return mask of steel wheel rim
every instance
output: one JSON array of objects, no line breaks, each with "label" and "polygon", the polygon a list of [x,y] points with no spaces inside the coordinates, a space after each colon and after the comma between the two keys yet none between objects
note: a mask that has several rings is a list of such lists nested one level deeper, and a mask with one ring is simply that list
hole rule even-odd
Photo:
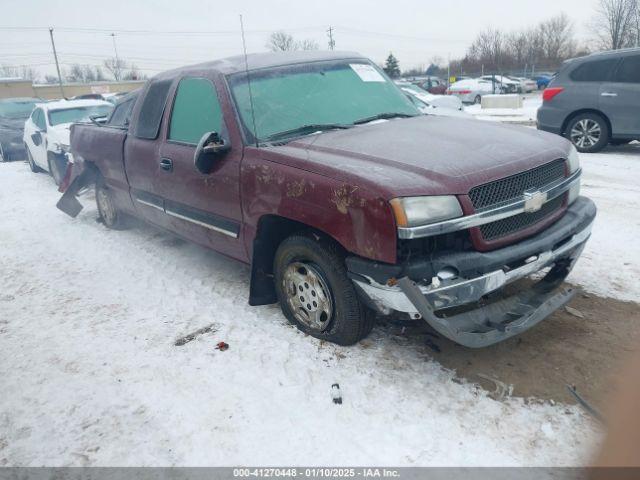
[{"label": "steel wheel rim", "polygon": [[582,119],[574,125],[571,131],[571,141],[577,146],[581,148],[591,148],[599,142],[602,132],[600,125],[595,121],[591,119]]},{"label": "steel wheel rim", "polygon": [[325,331],[331,323],[333,312],[333,303],[330,290],[319,270],[312,264],[300,262],[293,262],[287,266],[283,276],[283,290],[286,296],[286,300],[296,319],[309,328],[319,332]]},{"label": "steel wheel rim", "polygon": [[99,211],[102,217],[107,225],[112,225],[114,222],[116,213],[108,194],[104,188],[98,188],[96,194]]}]

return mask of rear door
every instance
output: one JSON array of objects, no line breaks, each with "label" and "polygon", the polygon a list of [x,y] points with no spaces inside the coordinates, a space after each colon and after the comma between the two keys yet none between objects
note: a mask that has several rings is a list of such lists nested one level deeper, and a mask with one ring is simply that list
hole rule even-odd
[{"label": "rear door", "polygon": [[228,142],[229,137],[217,89],[213,79],[202,76],[185,76],[179,80],[170,110],[166,115],[163,131],[164,141],[160,149],[160,159],[165,167],[155,172],[155,192],[163,197],[170,229],[198,243],[212,248],[232,257],[242,259],[246,254],[240,238],[241,217],[239,177],[242,154],[242,145],[236,145],[223,156],[218,157],[211,173],[204,175],[195,168],[194,157],[196,146],[204,134],[215,131]]},{"label": "rear door", "polygon": [[162,141],[159,137],[161,123],[171,88],[174,83],[173,79],[157,79],[151,81],[146,87],[132,114],[132,123],[124,147],[125,170],[130,190],[131,198],[138,213],[148,221],[162,227],[167,227],[168,223],[164,209],[164,202],[162,196],[158,193],[159,187],[157,183],[161,167],[160,145]]},{"label": "rear door", "polygon": [[611,121],[613,135],[621,137],[635,137],[640,136],[640,54],[623,57],[615,70],[611,81],[602,84],[600,90],[600,101],[601,109]]}]

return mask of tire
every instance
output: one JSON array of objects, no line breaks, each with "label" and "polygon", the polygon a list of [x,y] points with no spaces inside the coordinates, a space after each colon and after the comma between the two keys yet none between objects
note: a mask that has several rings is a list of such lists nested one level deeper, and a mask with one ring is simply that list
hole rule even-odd
[{"label": "tire", "polygon": [[566,130],[565,135],[574,145],[579,152],[586,153],[594,153],[600,151],[609,143],[610,137],[610,133],[608,125],[603,117],[594,113],[584,113],[576,116],[570,121]]},{"label": "tire", "polygon": [[95,191],[96,203],[100,220],[108,229],[121,230],[127,227],[125,215],[120,211],[116,207],[112,192],[101,175],[98,175],[96,180]]},{"label": "tire", "polygon": [[36,165],[34,161],[30,151],[28,147],[26,147],[27,159],[30,169],[33,173],[38,173],[42,172],[42,169]]},{"label": "tire", "polygon": [[5,152],[1,143],[0,144],[0,163],[6,162],[10,160],[10,158],[8,154],[5,154]]},{"label": "tire", "polygon": [[482,99],[480,95],[476,95],[476,97],[474,99],[474,104],[481,104]]},{"label": "tire", "polygon": [[360,302],[353,282],[348,278],[344,262],[344,256],[333,242],[310,235],[297,234],[285,239],[277,249],[274,260],[274,272],[276,293],[285,317],[301,331],[314,337],[344,346],[353,345],[368,335],[373,327],[375,320],[375,314]]},{"label": "tire", "polygon": [[[62,163],[57,156],[53,157],[49,156],[48,163],[49,168],[49,172],[54,181],[55,185],[59,187],[64,178],[66,172],[66,168],[63,171],[61,164]],[[66,161],[64,163],[66,167]]]}]

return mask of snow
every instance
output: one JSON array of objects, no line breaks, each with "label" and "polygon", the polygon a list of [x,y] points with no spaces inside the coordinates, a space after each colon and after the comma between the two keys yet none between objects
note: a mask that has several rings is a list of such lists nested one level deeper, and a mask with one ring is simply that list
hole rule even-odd
[{"label": "snow", "polygon": [[592,235],[580,260],[568,279],[595,294],[631,301],[640,302],[640,243],[637,236],[640,231],[640,143],[636,142],[629,145],[617,147],[609,147],[600,154],[581,154],[581,163],[583,170],[581,193],[595,201],[599,209]]},{"label": "snow", "polygon": [[[576,407],[525,402],[519,399],[496,401],[474,385],[455,383],[453,372],[443,369],[432,357],[379,326],[359,345],[345,349],[307,337],[288,325],[277,306],[247,307],[249,269],[217,254],[142,225],[127,231],[110,231],[95,221],[95,207],[84,197],[85,210],[73,220],[53,207],[59,196],[49,176],[31,174],[24,163],[0,164],[0,201],[5,207],[0,218],[0,411],[0,465],[58,466],[75,465],[327,465],[580,465],[586,463],[600,435],[591,421]],[[597,192],[598,185],[614,187],[596,198],[602,208],[631,199],[638,177],[613,171],[621,164],[630,169],[633,155],[603,156],[584,160],[588,188]],[[631,209],[612,212],[602,209],[595,239],[609,249],[602,258],[609,259],[614,241],[604,237]],[[581,267],[594,290],[611,268],[591,247],[586,259],[594,265]],[[180,347],[173,344],[178,338],[211,325],[213,330]],[[332,384],[339,383],[343,405],[332,403]],[[225,352],[213,348],[222,340],[231,346]],[[638,209],[626,221],[638,220]],[[628,235],[631,225],[615,235]]]}]

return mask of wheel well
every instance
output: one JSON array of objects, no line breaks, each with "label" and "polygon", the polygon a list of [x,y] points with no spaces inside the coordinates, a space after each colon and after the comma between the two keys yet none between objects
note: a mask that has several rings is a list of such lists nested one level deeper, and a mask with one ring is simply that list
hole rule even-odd
[{"label": "wheel well", "polygon": [[325,233],[298,221],[275,215],[266,215],[260,218],[253,243],[253,250],[251,268],[250,295],[249,302],[251,306],[272,304],[278,302],[274,286],[273,271],[273,260],[278,247],[283,240],[296,233],[305,232],[310,232],[329,239],[335,241]]},{"label": "wheel well", "polygon": [[577,116],[582,114],[589,113],[597,115],[603,118],[607,124],[609,132],[609,136],[612,137],[612,127],[611,123],[609,119],[605,114],[598,110],[594,109],[581,109],[570,114],[565,120],[562,126],[561,133],[564,136],[568,127],[569,123]]}]

